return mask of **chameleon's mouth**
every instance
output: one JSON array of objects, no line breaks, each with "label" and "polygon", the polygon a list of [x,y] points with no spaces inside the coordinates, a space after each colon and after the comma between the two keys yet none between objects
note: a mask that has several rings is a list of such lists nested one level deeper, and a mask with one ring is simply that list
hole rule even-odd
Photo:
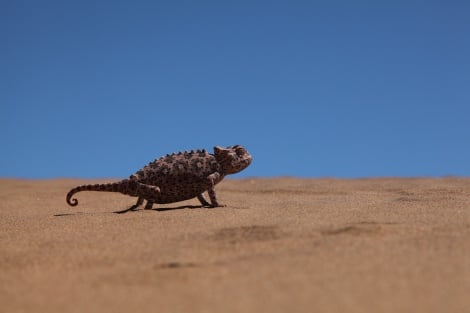
[{"label": "chameleon's mouth", "polygon": [[250,155],[244,160],[247,165],[247,166],[251,164],[252,160],[252,156]]},{"label": "chameleon's mouth", "polygon": [[249,154],[237,160],[234,160],[232,167],[237,170],[235,171],[237,172],[241,171],[250,165],[252,161],[252,156]]}]

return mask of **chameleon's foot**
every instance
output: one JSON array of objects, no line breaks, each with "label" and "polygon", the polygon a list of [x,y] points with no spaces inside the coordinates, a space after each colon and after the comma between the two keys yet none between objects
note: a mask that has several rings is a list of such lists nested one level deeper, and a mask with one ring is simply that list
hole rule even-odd
[{"label": "chameleon's foot", "polygon": [[128,211],[134,211],[140,206],[143,204],[144,199],[139,197],[136,203],[137,204],[135,204],[128,209]]},{"label": "chameleon's foot", "polygon": [[227,207],[227,205],[218,203],[215,203],[211,204],[207,207],[210,208],[225,207]]},{"label": "chameleon's foot", "polygon": [[149,201],[147,201],[147,203],[144,208],[144,210],[151,210],[153,206],[153,202]]},{"label": "chameleon's foot", "polygon": [[137,210],[139,206],[138,205],[135,205],[131,206],[131,207],[126,210],[128,211],[137,211]]},{"label": "chameleon's foot", "polygon": [[118,211],[114,211],[114,213],[121,214],[126,213],[130,211],[136,211],[138,207],[138,205],[134,205],[126,209]]}]

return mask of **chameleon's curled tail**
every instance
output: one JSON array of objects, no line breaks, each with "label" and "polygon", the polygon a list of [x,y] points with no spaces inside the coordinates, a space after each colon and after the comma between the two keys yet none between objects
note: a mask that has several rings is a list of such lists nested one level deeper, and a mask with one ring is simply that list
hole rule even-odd
[{"label": "chameleon's curled tail", "polygon": [[148,185],[144,184],[132,179],[125,179],[114,183],[82,185],[76,187],[69,191],[66,197],[67,203],[71,206],[75,206],[78,204],[78,200],[75,198],[71,199],[73,195],[81,191],[95,191],[114,192],[118,192],[126,195],[133,196],[137,196],[149,200],[154,199],[160,192],[160,188],[156,186]]},{"label": "chameleon's curled tail", "polygon": [[74,206],[78,205],[78,200],[75,198],[72,199],[72,196],[76,193],[83,191],[93,191],[114,192],[118,192],[128,194],[128,184],[125,179],[125,181],[121,181],[113,183],[101,184],[94,184],[84,185],[78,186],[69,191],[66,197],[66,201],[70,206]]}]

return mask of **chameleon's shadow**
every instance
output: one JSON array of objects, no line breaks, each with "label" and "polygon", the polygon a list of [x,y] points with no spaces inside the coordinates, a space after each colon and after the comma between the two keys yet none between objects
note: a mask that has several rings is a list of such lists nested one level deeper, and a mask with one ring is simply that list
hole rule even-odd
[{"label": "chameleon's shadow", "polygon": [[82,212],[76,212],[74,213],[63,213],[55,214],[52,216],[56,217],[71,216],[83,214],[86,214]]},{"label": "chameleon's shadow", "polygon": [[[183,205],[185,206],[171,207],[157,208],[147,209],[147,211],[168,211],[184,209],[197,209],[204,208],[203,206],[199,205],[200,206],[190,205]],[[140,211],[132,207],[130,207],[130,208],[118,211],[114,211],[113,213],[120,214],[122,214],[134,211]]]},{"label": "chameleon's shadow", "polygon": [[[194,209],[207,208],[200,205],[199,206],[193,205],[183,205],[185,206],[172,207],[156,208],[148,209],[145,211],[168,211],[184,209]],[[144,211],[144,209],[137,209],[133,207],[131,207],[126,209],[112,212],[107,212],[109,213],[122,214],[130,212],[143,211]],[[88,213],[80,212],[77,212],[73,213],[61,213],[55,214],[52,216],[57,217],[71,216],[78,215],[86,214]]]}]

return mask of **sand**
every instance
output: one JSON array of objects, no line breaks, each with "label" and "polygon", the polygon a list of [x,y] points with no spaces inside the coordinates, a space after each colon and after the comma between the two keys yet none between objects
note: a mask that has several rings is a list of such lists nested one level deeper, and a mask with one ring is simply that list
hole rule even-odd
[{"label": "sand", "polygon": [[301,179],[289,178],[226,180],[217,186],[219,200],[228,207],[212,209],[195,208],[197,200],[159,206],[160,210],[143,210],[121,214],[112,213],[134,204],[135,198],[113,193],[84,192],[77,194],[79,206],[70,208],[65,202],[65,193],[77,184],[102,182],[107,180],[0,180],[0,312],[470,312],[470,179],[452,178],[434,179]]}]

